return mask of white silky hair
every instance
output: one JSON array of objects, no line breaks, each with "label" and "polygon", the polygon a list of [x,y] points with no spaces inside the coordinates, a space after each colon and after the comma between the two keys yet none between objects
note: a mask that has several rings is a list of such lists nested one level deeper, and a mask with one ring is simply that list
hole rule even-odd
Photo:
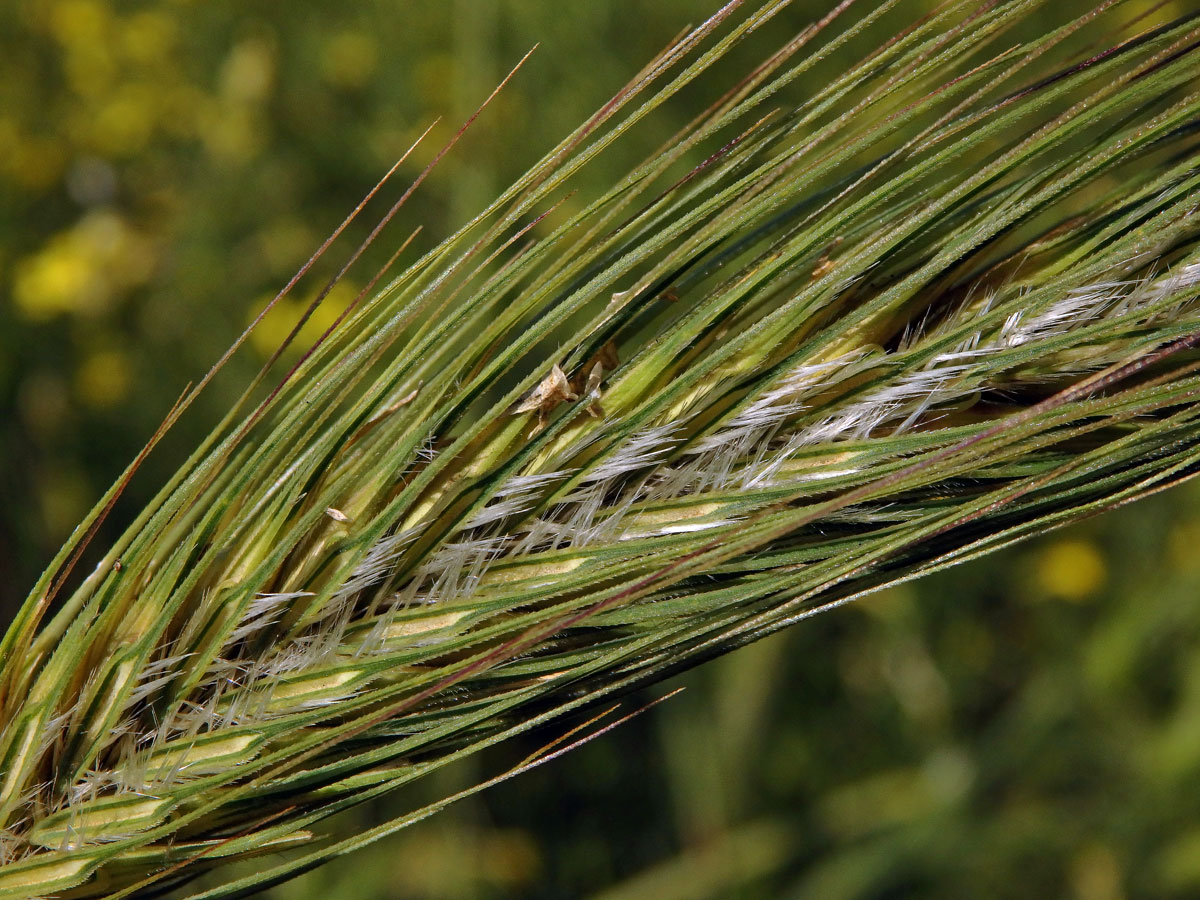
[{"label": "white silky hair", "polygon": [[[366,658],[395,650],[387,636],[401,616],[412,610],[454,610],[482,591],[493,564],[536,553],[577,550],[639,538],[707,531],[735,525],[743,515],[720,512],[721,505],[744,493],[853,473],[856,467],[843,460],[800,472],[786,471],[786,463],[801,451],[912,430],[940,410],[990,386],[1002,354],[1059,338],[1103,317],[1136,324],[1169,316],[1191,302],[1200,278],[1200,261],[1190,261],[1170,271],[1135,279],[1113,278],[1065,291],[1060,299],[1032,310],[1018,308],[999,316],[1000,290],[965,298],[960,308],[936,323],[907,330],[890,355],[880,348],[854,350],[829,359],[797,364],[746,395],[722,423],[689,438],[690,416],[647,424],[603,451],[602,459],[584,470],[562,463],[585,447],[592,447],[617,424],[606,419],[559,456],[552,469],[517,471],[495,488],[486,501],[395,586],[389,583],[424,529],[422,523],[378,538],[334,591],[313,629],[295,636],[251,663],[234,658],[236,647],[274,625],[292,604],[313,596],[307,591],[258,594],[248,603],[204,677],[203,702],[182,704],[169,721],[161,722],[150,742],[135,746],[124,736],[119,790],[146,790],[148,785],[187,777],[185,771],[161,771],[148,778],[149,755],[159,745],[220,727],[252,725],[286,713],[329,705],[356,694],[359,687],[323,692],[283,711],[272,705],[273,690],[285,679],[340,660]],[[168,656],[144,668],[127,706],[136,708],[168,683],[181,658]],[[634,512],[643,505],[714,496],[717,510],[700,515],[681,510],[676,521],[649,521]],[[80,802],[114,786],[107,769],[84,776],[71,795]],[[1112,351],[1097,346],[1093,358],[1063,360],[1063,371],[1108,364]],[[820,415],[816,398],[861,379],[830,411]],[[366,596],[372,624],[365,631],[352,629]],[[418,447],[415,465],[436,456],[432,437]],[[408,638],[414,646],[440,639],[417,632]],[[917,367],[899,361],[906,354],[925,354]],[[550,503],[547,498],[573,479],[574,486]]]}]

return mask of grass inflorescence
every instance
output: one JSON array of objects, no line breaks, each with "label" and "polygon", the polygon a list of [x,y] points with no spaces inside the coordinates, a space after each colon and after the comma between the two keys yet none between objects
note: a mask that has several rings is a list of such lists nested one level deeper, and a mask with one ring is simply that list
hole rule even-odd
[{"label": "grass inflorescence", "polygon": [[201,896],[235,896],[276,882],[436,811],[453,797],[356,836],[321,835],[318,823],[474,751],[856,597],[1162,489],[1193,474],[1200,459],[1200,226],[1199,222],[1200,16],[1163,22],[1106,2],[1020,40],[1012,35],[1052,6],[1038,0],[945,3],[815,88],[810,77],[832,51],[906,12],[906,3],[842,4],[756,65],[673,138],[596,198],[570,197],[573,175],[750,36],[770,35],[783,2],[731,3],[672,43],[604,107],[468,225],[353,306],[259,402],[256,383],[68,598],[57,598],[73,561],[138,464],[110,491],[42,578],[4,639],[0,689],[0,897],[153,895],[233,858],[272,853],[260,870]]}]

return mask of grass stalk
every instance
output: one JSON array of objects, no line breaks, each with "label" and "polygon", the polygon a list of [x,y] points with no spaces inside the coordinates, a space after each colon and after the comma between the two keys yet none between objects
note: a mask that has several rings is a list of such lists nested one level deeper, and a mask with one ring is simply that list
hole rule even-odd
[{"label": "grass stalk", "polygon": [[[783,0],[729,3],[671,44],[605,106],[468,224],[385,283],[383,270],[331,328],[282,374],[275,358],[86,579],[61,599],[72,566],[140,463],[139,456],[51,564],[0,644],[0,897],[152,897],[239,857],[273,854],[261,870],[196,896],[241,897],[377,839],[454,801],[450,797],[354,837],[321,834],[321,820],[486,747],[866,594],[1150,494],[1194,475],[1200,458],[1200,226],[1197,221],[1200,17],[1131,19],[1118,1],[1073,14],[1043,0],[950,1],[915,21],[902,1],[859,10],[848,0],[798,35],[774,35]],[[703,113],[597,197],[574,195],[572,178],[678,92],[706,89],[740,43],[767,37],[779,47],[714,95]],[[896,35],[823,83],[812,83],[833,51],[859,45],[884,24]],[[430,163],[371,232],[372,241],[433,169]],[[165,431],[212,377],[214,368],[165,420]],[[361,246],[315,299],[311,311],[362,252]],[[563,751],[549,748],[504,778]]]}]

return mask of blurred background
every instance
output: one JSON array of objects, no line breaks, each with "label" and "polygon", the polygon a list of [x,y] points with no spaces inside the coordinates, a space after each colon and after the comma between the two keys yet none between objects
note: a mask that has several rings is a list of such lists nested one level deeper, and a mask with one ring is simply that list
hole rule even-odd
[{"label": "blurred background", "polygon": [[[733,898],[1064,897],[1090,899],[1200,897],[1200,488],[1185,487],[1105,517],[822,616],[624,701],[629,711],[681,685],[688,690],[594,743],[269,894],[272,898]],[[537,41],[543,46],[437,171],[377,249],[378,264],[417,223],[425,227],[414,254],[451,232],[597,107],[683,27],[712,13],[716,0],[420,0],[356,3],[14,0],[0,5],[0,614],[5,622],[73,527],[141,447],[184,387],[202,374],[414,137],[441,116],[429,143],[400,174],[411,179],[520,56]],[[115,530],[147,500],[285,333],[304,295],[268,319],[245,352],[149,461],[111,518]],[[551,730],[443,773],[388,808],[393,812],[504,771],[559,732]],[[657,112],[646,132],[583,174],[583,196],[692,117],[686,96]],[[824,0],[805,0],[781,17],[772,45],[827,9]],[[360,825],[384,820],[386,809],[365,808],[352,814]],[[729,64],[739,72],[755,61],[753,42]],[[351,272],[341,303],[369,276]],[[337,311],[337,296],[313,325],[321,329]]]}]

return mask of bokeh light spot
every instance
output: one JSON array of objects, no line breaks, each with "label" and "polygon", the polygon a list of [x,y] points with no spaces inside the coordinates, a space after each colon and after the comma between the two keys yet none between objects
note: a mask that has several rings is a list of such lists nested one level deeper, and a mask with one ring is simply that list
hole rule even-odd
[{"label": "bokeh light spot", "polygon": [[1107,566],[1099,549],[1089,541],[1074,539],[1057,541],[1042,551],[1035,563],[1035,578],[1039,588],[1046,594],[1056,598],[1072,602],[1083,602],[1092,598],[1103,586],[1107,579]]}]

